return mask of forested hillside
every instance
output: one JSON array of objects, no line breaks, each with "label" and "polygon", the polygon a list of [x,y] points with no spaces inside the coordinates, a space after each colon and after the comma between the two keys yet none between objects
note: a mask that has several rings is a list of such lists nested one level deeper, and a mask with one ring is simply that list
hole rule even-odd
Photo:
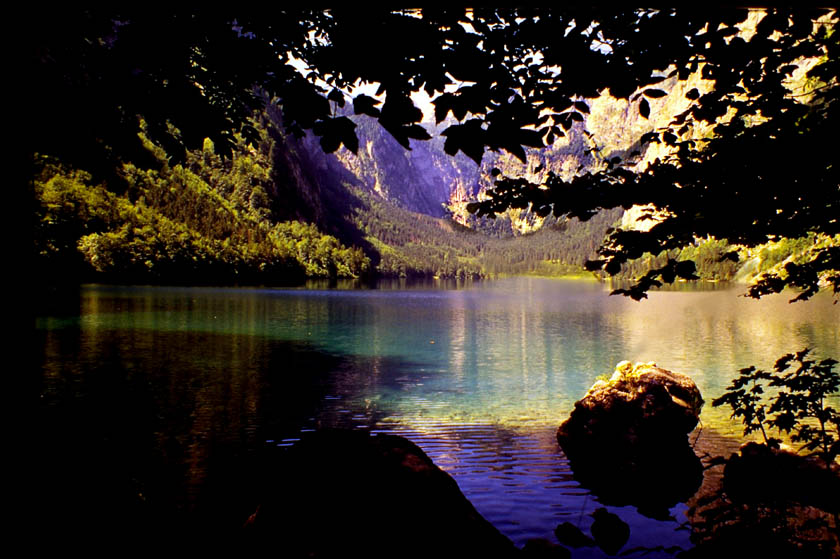
[{"label": "forested hillside", "polygon": [[[475,216],[466,207],[493,186],[496,174],[518,174],[537,182],[552,173],[569,178],[586,171],[608,166],[613,155],[637,149],[640,162],[661,151],[659,146],[644,148],[626,143],[625,137],[656,126],[655,116],[643,121],[618,101],[602,97],[591,101],[590,127],[599,129],[598,140],[572,121],[567,134],[546,149],[529,149],[527,164],[506,152],[488,152],[479,165],[462,154],[447,156],[441,136],[425,142],[412,141],[408,151],[368,116],[351,116],[361,143],[356,155],[344,148],[327,155],[311,133],[298,138],[286,132],[279,112],[271,103],[252,121],[262,140],[253,148],[239,138],[231,158],[222,158],[208,139],[202,150],[188,152],[182,164],[170,165],[162,149],[146,140],[146,147],[158,163],[153,171],[124,164],[119,181],[96,183],[87,172],[64,167],[57,161],[41,157],[35,182],[35,262],[41,276],[76,281],[279,284],[300,282],[307,277],[423,276],[462,277],[525,274],[553,276],[584,273],[584,262],[593,258],[609,227],[635,227],[632,211],[623,217],[621,208],[601,213],[587,221],[538,215],[527,208],[513,208],[492,218]],[[778,273],[786,263],[803,261],[811,249],[839,240],[813,236],[781,241],[747,251],[718,239],[698,239],[692,247],[644,255],[623,265],[618,279],[634,279],[664,265],[670,259],[695,261],[697,277],[706,280],[752,280],[764,273]],[[439,127],[429,121],[423,124],[433,136]],[[739,261],[723,257],[735,251]]]},{"label": "forested hillside", "polygon": [[209,140],[202,151],[189,153],[184,164],[170,167],[157,148],[149,146],[160,158],[159,170],[144,170],[126,163],[120,184],[95,184],[88,173],[64,168],[56,162],[41,158],[39,175],[35,180],[35,262],[41,277],[75,281],[83,280],[209,283],[259,283],[278,284],[301,281],[304,277],[359,277],[369,271],[369,260],[360,249],[347,247],[332,236],[321,233],[315,226],[301,221],[282,221],[285,208],[277,196],[277,182],[272,177],[273,167],[270,158],[274,144],[263,129],[264,139],[258,151],[239,144],[233,157],[225,160],[216,154]]},{"label": "forested hillside", "polygon": [[582,273],[585,260],[593,255],[604,233],[617,216],[616,212],[607,212],[588,222],[565,221],[544,227],[530,235],[497,237],[467,228],[450,219],[435,218],[396,207],[366,192],[356,190],[355,194],[359,202],[355,209],[355,222],[366,238],[373,244],[379,255],[377,268],[381,274],[388,276],[406,276],[417,275],[447,277],[481,276],[515,274],[534,274],[552,276]]}]

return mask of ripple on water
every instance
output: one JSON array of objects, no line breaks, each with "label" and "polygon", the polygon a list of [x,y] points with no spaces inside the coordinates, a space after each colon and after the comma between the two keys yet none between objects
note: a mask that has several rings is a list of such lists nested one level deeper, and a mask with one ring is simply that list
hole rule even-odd
[{"label": "ripple on water", "polygon": [[[402,435],[419,445],[435,463],[454,478],[465,495],[482,515],[520,547],[531,538],[543,538],[556,542],[554,531],[558,524],[567,520],[587,532],[592,522],[591,513],[603,505],[575,481],[567,460],[556,442],[554,427],[510,428],[491,423],[473,423],[459,424],[429,420],[389,425],[373,431]],[[673,555],[644,550],[653,542],[664,547],[679,546],[685,549],[691,547],[687,530],[677,530],[685,520],[683,504],[672,509],[674,520],[658,521],[641,516],[633,507],[606,507],[631,526],[631,537],[624,549],[641,548],[627,556],[668,557]],[[575,549],[575,557],[607,557],[598,548]]]}]

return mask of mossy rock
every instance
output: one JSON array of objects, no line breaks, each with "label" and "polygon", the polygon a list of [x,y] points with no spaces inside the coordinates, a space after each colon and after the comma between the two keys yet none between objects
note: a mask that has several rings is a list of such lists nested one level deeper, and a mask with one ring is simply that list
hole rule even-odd
[{"label": "mossy rock", "polygon": [[654,517],[666,517],[668,508],[691,497],[702,482],[702,465],[688,443],[688,435],[698,423],[703,400],[698,388],[689,376],[660,368],[654,363],[634,364],[624,361],[619,363],[609,380],[598,380],[576,404],[570,416],[559,428],[557,434],[558,441],[569,459],[576,479],[591,490],[606,504],[637,506],[642,513]]}]

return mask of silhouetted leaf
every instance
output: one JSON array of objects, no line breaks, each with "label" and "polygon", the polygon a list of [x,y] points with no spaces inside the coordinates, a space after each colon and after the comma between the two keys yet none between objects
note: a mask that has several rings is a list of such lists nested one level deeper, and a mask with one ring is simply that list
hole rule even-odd
[{"label": "silhouetted leaf", "polygon": [[573,105],[580,112],[588,114],[590,111],[589,107],[586,102],[580,101],[576,101]]},{"label": "silhouetted leaf", "polygon": [[[453,108],[456,103],[456,97],[451,93],[445,93],[436,98],[434,107],[436,123],[440,123],[444,121],[449,113]],[[462,117],[457,120],[460,120],[464,117]]]},{"label": "silhouetted leaf", "polygon": [[337,103],[340,107],[344,107],[345,103],[344,96],[340,90],[334,88],[328,95],[328,99]]},{"label": "silhouetted leaf", "polygon": [[647,119],[650,114],[650,108],[647,100],[643,98],[639,104],[639,114],[643,117]]},{"label": "silhouetted leaf", "polygon": [[519,143],[511,142],[504,146],[507,151],[519,159],[523,163],[527,163],[527,157],[523,147]]},{"label": "silhouetted leaf", "polygon": [[471,119],[463,124],[453,125],[444,130],[441,135],[446,137],[444,144],[444,151],[450,155],[455,155],[459,150],[479,164],[483,156],[484,148],[484,131],[481,127],[481,121],[477,119]]},{"label": "silhouetted leaf", "polygon": [[431,139],[431,137],[426,129],[420,125],[412,125],[405,128],[405,132],[406,136],[413,139],[422,140],[426,140]]},{"label": "silhouetted leaf", "polygon": [[541,132],[527,129],[520,129],[517,134],[516,138],[520,145],[537,148],[542,148],[544,145]]},{"label": "silhouetted leaf", "polygon": [[365,114],[373,117],[377,117],[381,114],[379,109],[375,108],[375,106],[381,103],[374,98],[363,94],[360,94],[355,97],[353,101],[354,110],[355,114]]},{"label": "silhouetted leaf", "polygon": [[653,98],[661,98],[666,96],[667,94],[665,91],[657,89],[647,89],[642,92],[646,97]]},{"label": "silhouetted leaf", "polygon": [[565,113],[560,117],[559,121],[564,130],[568,130],[573,126],[573,121],[569,113]]},{"label": "silhouetted leaf", "polygon": [[584,268],[588,271],[592,272],[596,271],[601,270],[605,262],[606,261],[600,260],[587,260],[584,264]]},{"label": "silhouetted leaf", "polygon": [[640,143],[643,144],[653,142],[659,142],[659,134],[656,132],[650,132],[641,136]]},{"label": "silhouetted leaf", "polygon": [[346,117],[337,117],[318,122],[313,128],[314,133],[321,136],[320,143],[325,153],[331,153],[335,151],[343,144],[352,152],[356,153],[358,149],[358,139],[355,133],[356,124]]}]

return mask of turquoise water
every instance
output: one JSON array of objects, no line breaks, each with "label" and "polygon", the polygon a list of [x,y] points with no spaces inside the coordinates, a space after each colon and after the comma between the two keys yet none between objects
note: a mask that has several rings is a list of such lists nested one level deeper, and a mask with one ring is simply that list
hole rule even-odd
[{"label": "turquoise water", "polygon": [[[641,303],[609,296],[607,287],[591,282],[520,278],[467,284],[386,285],[379,289],[240,289],[86,286],[78,296],[36,320],[43,426],[53,444],[61,446],[81,432],[88,433],[73,445],[113,449],[135,489],[164,510],[198,510],[212,490],[218,463],[265,448],[292,445],[303,432],[329,425],[401,433],[421,446],[438,465],[450,473],[479,511],[520,546],[532,536],[551,539],[556,525],[565,520],[587,530],[591,512],[602,505],[575,481],[554,437],[554,431],[598,375],[610,373],[619,360],[656,361],[660,366],[692,375],[708,402],[720,394],[739,369],[753,364],[768,367],[782,354],[812,346],[817,356],[840,356],[840,306],[824,295],[806,303],[788,304],[789,297],[777,296],[756,301],[739,296],[743,288],[657,292]],[[670,522],[645,519],[631,507],[608,507],[633,528],[626,549],[656,545],[690,547],[682,505],[675,506]],[[705,430],[722,441],[741,432],[724,411],[707,405],[702,417]],[[596,548],[576,550],[578,557],[603,556]]]}]

